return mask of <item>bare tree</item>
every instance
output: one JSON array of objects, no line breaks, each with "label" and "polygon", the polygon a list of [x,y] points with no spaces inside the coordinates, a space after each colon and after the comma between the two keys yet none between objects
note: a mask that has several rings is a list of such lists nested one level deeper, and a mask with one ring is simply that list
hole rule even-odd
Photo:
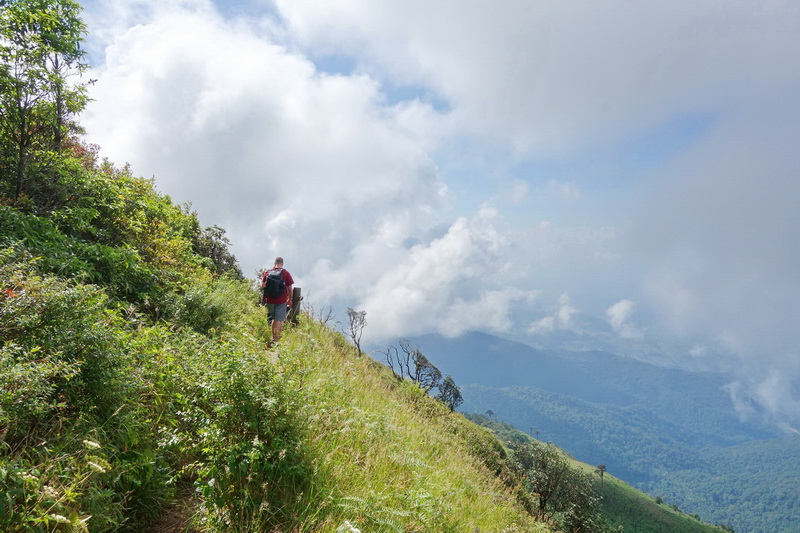
[{"label": "bare tree", "polygon": [[397,347],[389,345],[386,352],[380,352],[384,355],[387,366],[391,369],[396,378],[401,381],[403,380],[403,371],[401,361]]},{"label": "bare tree", "polygon": [[399,339],[399,349],[391,345],[384,354],[388,365],[399,379],[409,379],[418,384],[427,392],[440,386],[442,378],[442,374],[436,366],[432,364],[418,347],[413,345],[409,339]]},{"label": "bare tree", "polygon": [[328,328],[328,324],[334,321],[335,318],[332,306],[325,306],[318,310],[310,300],[310,290],[302,302],[302,307],[305,314],[311,317],[322,325]]},{"label": "bare tree", "polygon": [[419,384],[427,392],[441,384],[442,374],[439,369],[430,362],[427,358],[419,349],[415,349],[411,356],[414,363],[415,373],[412,379]]},{"label": "bare tree", "polygon": [[363,354],[361,347],[361,339],[363,331],[367,324],[366,317],[366,311],[357,311],[348,307],[347,312],[349,320],[349,328],[348,335],[355,345],[359,356]]}]

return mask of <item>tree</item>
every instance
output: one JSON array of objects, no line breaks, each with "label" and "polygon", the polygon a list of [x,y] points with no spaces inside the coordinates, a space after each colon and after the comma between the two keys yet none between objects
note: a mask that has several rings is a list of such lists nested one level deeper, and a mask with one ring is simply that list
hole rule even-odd
[{"label": "tree", "polygon": [[212,269],[217,276],[224,273],[228,273],[239,279],[243,279],[243,275],[236,258],[229,250],[231,244],[229,239],[225,236],[226,230],[215,225],[204,230],[199,230],[192,236],[192,245],[193,249],[197,254],[210,259],[213,265]]},{"label": "tree", "polygon": [[414,374],[411,379],[419,384],[427,393],[440,385],[442,377],[441,371],[434,365],[427,358],[419,349],[415,349],[412,354],[412,360],[414,364]]},{"label": "tree", "polygon": [[450,408],[451,411],[463,403],[463,398],[461,394],[460,389],[455,383],[452,377],[448,374],[438,387],[439,391],[437,398]]},{"label": "tree", "polygon": [[366,318],[366,311],[357,311],[348,307],[347,312],[349,320],[349,327],[348,334],[355,345],[359,356],[363,354],[360,343],[363,331],[367,324]]},{"label": "tree", "polygon": [[605,464],[601,464],[596,467],[596,468],[595,472],[599,475],[601,482],[601,486],[603,485],[603,481],[604,475],[607,469]]},{"label": "tree", "polygon": [[553,520],[561,529],[574,532],[597,532],[606,531],[607,527],[600,513],[599,501],[593,490],[590,478],[571,467],[564,453],[551,443],[546,444],[536,441],[529,441],[516,448],[514,452],[514,463],[519,473],[524,479],[527,490],[533,494],[538,504],[538,517],[542,520]]},{"label": "tree", "polygon": [[427,393],[434,389],[439,389],[435,398],[449,407],[452,411],[464,402],[459,388],[451,376],[446,376],[443,381],[441,371],[431,363],[421,350],[407,339],[399,339],[400,347],[390,346],[384,354],[388,366],[399,380],[408,379],[417,384]]},{"label": "tree", "polygon": [[80,47],[87,27],[80,17],[81,6],[73,0],[5,0],[0,5],[0,135],[3,147],[0,153],[0,176],[8,192],[17,200],[24,194],[47,192],[47,184],[43,183],[44,167],[56,160],[53,156],[64,148],[64,140],[69,133],[79,131],[78,125],[70,119],[84,109],[87,102],[86,83],[70,85],[69,78],[83,73],[88,67],[83,61],[85,53]]},{"label": "tree", "polygon": [[[405,355],[405,365],[408,378],[417,383],[427,392],[438,386],[441,379],[441,373],[438,368],[434,366],[417,346],[413,346],[408,339],[400,339],[399,343],[401,349]],[[413,370],[409,364],[409,360],[413,366]]]},{"label": "tree", "polygon": [[440,386],[442,375],[439,369],[431,363],[421,350],[407,339],[399,339],[400,350],[392,345],[384,354],[388,365],[398,379],[409,379],[418,384],[427,392]]}]

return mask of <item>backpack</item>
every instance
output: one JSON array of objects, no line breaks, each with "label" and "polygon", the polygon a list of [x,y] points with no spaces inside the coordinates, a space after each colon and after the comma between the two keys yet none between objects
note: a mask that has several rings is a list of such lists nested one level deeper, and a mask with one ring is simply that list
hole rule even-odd
[{"label": "backpack", "polygon": [[266,284],[264,288],[264,298],[278,298],[284,295],[286,289],[286,285],[283,279],[282,274],[283,269],[272,269],[267,272],[266,279]]}]

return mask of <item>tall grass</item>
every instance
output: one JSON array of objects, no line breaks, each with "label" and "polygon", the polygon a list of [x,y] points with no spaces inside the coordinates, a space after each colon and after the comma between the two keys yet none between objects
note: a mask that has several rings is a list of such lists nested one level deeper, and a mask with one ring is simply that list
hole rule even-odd
[{"label": "tall grass", "polygon": [[299,520],[301,531],[334,531],[347,523],[367,531],[548,531],[529,517],[512,493],[495,474],[502,468],[502,448],[494,437],[423,393],[419,387],[408,381],[399,382],[389,370],[367,357],[362,356],[339,335],[308,319],[286,336],[281,347],[277,367],[301,383],[307,402],[303,407],[309,448],[316,476],[314,482],[326,496],[325,505]]}]

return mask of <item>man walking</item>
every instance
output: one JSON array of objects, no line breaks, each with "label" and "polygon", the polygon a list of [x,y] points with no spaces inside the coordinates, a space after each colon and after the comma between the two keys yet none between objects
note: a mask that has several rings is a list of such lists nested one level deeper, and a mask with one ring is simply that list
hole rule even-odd
[{"label": "man walking", "polygon": [[294,281],[290,273],[283,268],[284,262],[283,257],[276,257],[273,268],[265,272],[262,277],[262,289],[264,289],[265,301],[267,308],[268,318],[272,326],[272,340],[268,345],[269,349],[280,340],[284,323],[286,319],[288,310],[292,304],[292,294]]}]

